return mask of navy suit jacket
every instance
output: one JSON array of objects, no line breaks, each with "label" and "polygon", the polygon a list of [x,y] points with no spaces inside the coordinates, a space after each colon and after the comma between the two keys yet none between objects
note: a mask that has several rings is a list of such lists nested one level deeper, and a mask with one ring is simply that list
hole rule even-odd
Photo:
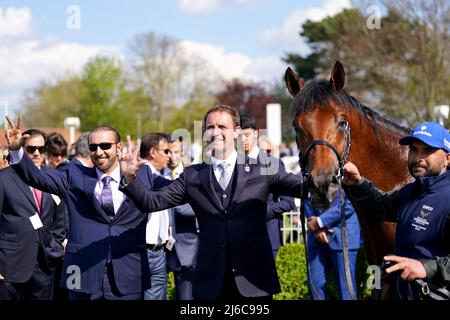
[{"label": "navy suit jacket", "polygon": [[[66,288],[69,281],[69,289],[74,291],[95,294],[101,290],[103,276],[107,259],[111,259],[117,289],[124,295],[141,292],[149,287],[149,272],[145,238],[147,215],[143,215],[127,197],[112,220],[106,215],[94,194],[94,190],[98,178],[95,168],[88,168],[72,163],[63,171],[51,169],[43,170],[38,170],[25,154],[21,161],[12,167],[28,184],[44,191],[53,193],[63,197],[68,208],[70,226],[62,273],[61,285]],[[172,182],[165,179],[152,175],[145,167],[137,173],[146,188],[152,188],[155,183],[163,185]],[[80,286],[73,280],[78,268],[81,272]]]},{"label": "navy suit jacket", "polygon": [[[39,215],[44,227],[35,231],[29,218],[39,211],[30,188],[16,173],[12,168],[8,167],[0,171],[0,273],[8,282],[23,283],[29,280],[34,270],[38,255],[39,246],[43,249],[44,259],[39,261],[45,264],[49,272],[54,271],[58,259],[62,258],[64,254],[62,243],[66,236],[67,232],[65,225],[64,204],[61,202],[57,203],[50,194],[44,192],[42,196],[41,209]],[[30,164],[39,171],[33,163]]]},{"label": "navy suit jacket", "polygon": [[[305,214],[306,218],[313,216],[319,216],[321,219],[325,227],[332,228],[334,232],[328,235],[330,249],[335,250],[342,250],[341,223],[341,216],[340,193],[332,203],[330,208],[322,212],[315,210],[312,206],[310,200],[306,200],[304,205],[305,207]],[[348,248],[351,250],[355,250],[359,248],[361,243],[360,228],[357,215],[350,201],[346,195],[345,200],[345,208],[348,243]],[[315,239],[311,231],[308,231],[308,246],[314,248],[322,244]]]},{"label": "navy suit jacket", "polygon": [[188,203],[180,206],[175,207],[170,210],[171,222],[173,236],[176,241],[173,249],[167,253],[167,264],[171,271],[180,271],[181,266],[188,267],[192,267],[195,265],[197,250],[198,252],[198,237],[195,214],[192,208]]},{"label": "navy suit jacket", "polygon": [[[295,209],[295,203],[294,198],[287,196],[280,196],[276,194],[270,194],[267,200],[267,221],[266,223],[269,236],[272,246],[272,250],[278,250],[282,244],[282,237],[281,230],[283,223],[283,213],[288,212]],[[267,154],[266,152],[260,151],[258,157],[262,163],[267,163],[271,165],[278,165],[278,170],[285,171],[285,167],[283,162],[281,160]]]},{"label": "navy suit jacket", "polygon": [[214,173],[211,165],[203,163],[186,168],[179,178],[157,192],[146,190],[138,178],[121,189],[131,198],[142,212],[154,211],[189,203],[197,216],[200,231],[197,261],[193,283],[193,298],[204,300],[217,299],[222,288],[228,254],[229,254],[237,286],[242,296],[255,297],[273,294],[279,292],[280,288],[271,246],[267,231],[266,222],[267,198],[270,192],[300,197],[302,182],[301,177],[279,171],[268,175],[266,168],[258,164],[249,164],[249,158],[239,156],[234,170],[237,170],[236,187],[232,192],[230,205],[225,209],[213,188]]}]

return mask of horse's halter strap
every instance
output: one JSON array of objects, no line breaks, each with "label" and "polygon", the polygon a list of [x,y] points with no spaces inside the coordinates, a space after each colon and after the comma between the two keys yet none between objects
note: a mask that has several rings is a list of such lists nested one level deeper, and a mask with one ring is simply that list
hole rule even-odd
[{"label": "horse's halter strap", "polygon": [[315,140],[310,143],[307,147],[303,156],[299,152],[299,164],[303,174],[306,180],[310,174],[306,172],[306,165],[308,157],[309,152],[317,145],[324,145],[331,149],[335,154],[337,158],[339,164],[339,168],[337,171],[336,178],[341,181],[343,178],[343,167],[346,162],[350,152],[351,143],[350,136],[350,127],[348,121],[345,121],[343,125],[346,135],[346,147],[341,157],[336,147],[330,143],[324,140]]}]

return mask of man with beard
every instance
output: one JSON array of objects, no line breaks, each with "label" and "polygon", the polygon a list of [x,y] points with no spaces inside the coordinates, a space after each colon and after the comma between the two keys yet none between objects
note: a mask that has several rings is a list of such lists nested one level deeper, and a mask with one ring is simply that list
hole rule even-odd
[{"label": "man with beard", "polygon": [[[17,126],[7,117],[10,128],[6,133],[11,156],[11,166],[27,184],[35,188],[61,196],[68,207],[69,221],[69,232],[61,280],[61,285],[69,290],[69,300],[129,300],[142,299],[143,291],[149,287],[149,272],[145,241],[146,218],[118,188],[122,176],[117,158],[122,146],[119,133],[114,128],[104,125],[92,129],[88,137],[90,156],[95,168],[90,168],[78,165],[69,165],[63,172],[53,169],[39,170],[24,153],[22,147],[21,117],[19,117]],[[163,186],[168,183],[166,179],[153,176],[146,170],[142,170],[137,174],[147,189],[161,181]]]},{"label": "man with beard", "polygon": [[450,136],[445,128],[434,122],[426,122],[414,128],[410,135],[399,140],[400,145],[409,145],[408,160],[408,168],[415,181],[392,193],[384,193],[376,189],[371,182],[361,177],[357,167],[349,162],[344,166],[346,191],[349,196],[361,208],[377,213],[377,217],[387,221],[397,222],[395,248],[395,254],[384,258],[388,265],[386,273],[393,273],[394,294],[396,299],[407,300],[414,300],[421,299],[422,286],[440,287],[449,285],[450,273],[450,174],[447,170],[450,160]]}]

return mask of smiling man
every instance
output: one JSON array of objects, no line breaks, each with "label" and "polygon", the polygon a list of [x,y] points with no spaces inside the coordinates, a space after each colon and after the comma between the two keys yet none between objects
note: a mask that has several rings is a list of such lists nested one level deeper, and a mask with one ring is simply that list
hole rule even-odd
[{"label": "smiling man", "polygon": [[418,279],[441,287],[449,285],[450,273],[450,174],[447,170],[450,160],[450,136],[445,128],[434,122],[427,122],[416,127],[409,135],[399,140],[400,144],[409,146],[408,159],[408,168],[415,181],[398,190],[391,193],[383,193],[375,188],[372,183],[363,178],[354,164],[348,163],[344,166],[345,176],[344,183],[348,186],[345,191],[356,203],[361,208],[367,208],[369,212],[377,212],[380,219],[397,223],[395,249],[395,255],[385,257],[385,261],[394,264],[385,270],[394,275],[395,297],[403,300],[420,299],[421,288],[418,282],[412,282]]},{"label": "smiling man", "polygon": [[[88,136],[90,156],[95,168],[89,168],[70,163],[63,172],[54,169],[38,170],[30,160],[30,156],[25,156],[22,148],[21,118],[16,125],[7,117],[11,129],[7,129],[7,138],[11,156],[11,167],[30,185],[41,190],[56,194],[63,198],[68,208],[69,220],[69,232],[62,274],[61,285],[69,290],[69,300],[93,300],[100,299],[121,300],[142,299],[143,291],[149,287],[149,273],[145,242],[146,219],[118,188],[121,178],[121,174],[117,156],[122,147],[119,134],[114,128],[107,126],[100,126],[93,129]],[[166,179],[153,176],[146,170],[142,170],[138,173],[146,188],[150,188],[160,180],[163,186],[168,183]]]},{"label": "smiling man", "polygon": [[126,153],[122,154],[121,166],[127,185],[122,186],[126,195],[132,199],[142,212],[150,212],[189,203],[196,214],[200,230],[197,260],[193,282],[193,298],[201,300],[242,300],[248,298],[257,298],[270,299],[272,294],[279,292],[280,288],[271,245],[266,226],[267,198],[270,192],[300,197],[302,182],[301,177],[279,171],[272,174],[264,174],[267,170],[258,163],[251,164],[248,157],[236,153],[235,144],[240,131],[238,111],[228,106],[220,105],[209,110],[204,117],[204,138],[208,142],[207,151],[212,156],[204,163],[187,167],[181,175],[168,186],[153,192],[144,190],[140,179],[135,179],[135,173],[143,162],[139,159],[137,150],[131,151],[131,141]]}]

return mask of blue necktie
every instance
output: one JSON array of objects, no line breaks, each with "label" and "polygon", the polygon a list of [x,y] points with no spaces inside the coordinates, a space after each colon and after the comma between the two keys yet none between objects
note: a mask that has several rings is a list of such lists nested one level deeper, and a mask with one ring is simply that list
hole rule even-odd
[{"label": "blue necktie", "polygon": [[114,207],[110,182],[113,179],[109,176],[102,177],[103,187],[100,197],[101,206],[102,208],[111,219],[115,217]]}]

